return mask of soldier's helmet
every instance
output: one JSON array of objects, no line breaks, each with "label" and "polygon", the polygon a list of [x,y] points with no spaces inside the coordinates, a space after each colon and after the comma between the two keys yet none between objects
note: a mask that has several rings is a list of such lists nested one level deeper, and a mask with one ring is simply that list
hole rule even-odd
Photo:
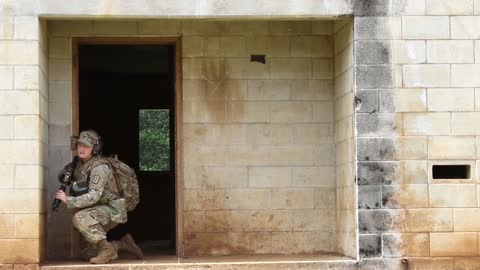
[{"label": "soldier's helmet", "polygon": [[92,130],[87,130],[81,132],[77,141],[77,143],[82,143],[88,146],[93,148],[92,153],[92,154],[97,155],[101,154],[103,143],[101,137],[96,131]]}]

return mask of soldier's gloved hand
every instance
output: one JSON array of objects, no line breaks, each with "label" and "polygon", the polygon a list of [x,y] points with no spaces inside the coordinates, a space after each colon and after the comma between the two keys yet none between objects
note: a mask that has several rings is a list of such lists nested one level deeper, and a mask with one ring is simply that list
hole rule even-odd
[{"label": "soldier's gloved hand", "polygon": [[67,202],[67,195],[62,190],[58,190],[56,194],[55,193],[55,198],[60,200],[65,203]]}]

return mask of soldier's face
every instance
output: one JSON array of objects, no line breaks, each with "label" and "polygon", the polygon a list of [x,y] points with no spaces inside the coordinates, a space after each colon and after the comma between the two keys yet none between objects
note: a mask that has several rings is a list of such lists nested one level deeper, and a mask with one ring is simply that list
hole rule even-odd
[{"label": "soldier's face", "polygon": [[78,144],[77,142],[77,154],[79,158],[83,160],[87,160],[91,158],[92,157],[92,153],[93,147],[91,147],[79,142]]}]

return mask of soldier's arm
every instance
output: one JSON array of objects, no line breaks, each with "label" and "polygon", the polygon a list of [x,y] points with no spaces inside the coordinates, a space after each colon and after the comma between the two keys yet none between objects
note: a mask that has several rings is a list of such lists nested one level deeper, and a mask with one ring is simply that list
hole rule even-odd
[{"label": "soldier's arm", "polygon": [[101,197],[108,179],[112,176],[112,172],[108,166],[104,164],[95,167],[91,170],[89,184],[89,189],[88,193],[76,197],[68,196],[67,199],[67,208],[82,208],[87,207],[93,205],[97,203]]}]

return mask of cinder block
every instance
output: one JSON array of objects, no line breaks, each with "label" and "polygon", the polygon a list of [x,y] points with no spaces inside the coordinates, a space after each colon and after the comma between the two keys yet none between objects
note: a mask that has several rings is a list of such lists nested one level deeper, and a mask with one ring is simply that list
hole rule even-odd
[{"label": "cinder block", "polygon": [[468,112],[464,113],[452,113],[452,135],[480,135],[480,127],[476,124],[479,119],[480,121],[480,112]]},{"label": "cinder block", "polygon": [[357,192],[355,187],[353,186],[348,186],[344,187],[338,187],[337,190],[337,197],[336,195],[337,201],[337,209],[347,209],[351,210],[357,208],[356,193]]},{"label": "cinder block", "polygon": [[48,41],[48,57],[51,58],[70,58],[72,57],[71,52],[71,40],[70,38],[60,37],[50,37]]},{"label": "cinder block", "polygon": [[99,20],[97,21],[93,21],[94,34],[107,35],[132,35],[137,34],[137,21],[124,21],[120,20],[110,21],[103,21]]},{"label": "cinder block", "polygon": [[474,13],[475,15],[479,15],[480,13],[480,1],[478,0],[474,0]]},{"label": "cinder block", "polygon": [[[331,59],[314,59],[316,58],[312,59],[312,74],[313,72],[312,78],[315,79],[333,79],[334,65],[334,61]],[[298,78],[304,78],[303,76],[301,77],[297,75]]]},{"label": "cinder block", "polygon": [[[353,45],[350,45],[337,55],[335,56],[334,63],[334,74],[336,77],[352,67],[354,62]],[[358,46],[357,44],[355,48]],[[359,60],[358,57],[357,60]]]},{"label": "cinder block", "polygon": [[293,57],[322,57],[324,58],[333,57],[333,37],[326,35],[322,36],[294,36],[290,37],[290,55]]},{"label": "cinder block", "polygon": [[188,144],[184,146],[184,155],[190,157],[186,161],[186,165],[209,165],[214,166],[225,165],[225,145],[194,145]]},{"label": "cinder block", "polygon": [[358,185],[370,185],[397,184],[402,182],[403,176],[403,167],[401,163],[397,162],[358,162]]},{"label": "cinder block", "polygon": [[197,232],[204,232],[206,231],[205,226],[205,212],[203,211],[184,211],[184,230],[186,233]]},{"label": "cinder block", "polygon": [[320,166],[318,167],[296,167],[292,168],[292,185],[290,186],[297,187],[335,187],[335,171],[333,166]]},{"label": "cinder block", "polygon": [[0,164],[18,164],[16,163],[25,164],[38,164],[40,161],[40,141],[26,140],[28,141],[18,140],[14,141],[10,140],[0,140],[0,146],[3,150],[4,156],[0,158]]},{"label": "cinder block", "polygon": [[185,57],[199,57],[204,56],[204,44],[205,42],[203,37],[199,36],[184,36],[182,39],[182,56]]},{"label": "cinder block", "polygon": [[392,12],[392,8],[391,3],[390,1],[376,0],[372,0],[367,2],[363,1],[355,1],[354,0],[352,10],[353,8],[353,13],[357,16],[385,16]]},{"label": "cinder block", "polygon": [[14,88],[13,79],[14,81],[14,67],[12,66],[0,66],[0,90],[10,90]]},{"label": "cinder block", "polygon": [[247,143],[256,145],[261,144],[287,144],[291,143],[292,139],[292,131],[290,126],[284,125],[259,124],[258,124],[253,125],[249,125],[247,129]]},{"label": "cinder block", "polygon": [[[450,22],[448,16],[407,16],[402,19],[403,39],[446,39],[450,38]],[[452,31],[453,34],[453,28]]]},{"label": "cinder block", "polygon": [[393,70],[391,66],[356,66],[356,81],[358,89],[370,89],[389,88],[393,88],[394,86],[393,74]]},{"label": "cinder block", "polygon": [[38,115],[27,115],[23,116],[16,116],[15,119],[15,138],[18,139],[40,139],[41,134],[40,133],[41,120]]},{"label": "cinder block", "polygon": [[225,122],[226,114],[225,102],[213,101],[204,102],[190,101],[183,101],[183,114],[185,123],[193,123],[197,122],[204,123],[221,123]]},{"label": "cinder block", "polygon": [[54,20],[48,22],[48,29],[49,35],[54,36],[65,36],[86,35],[91,35],[94,33],[93,28],[93,20],[86,21],[76,20]]},{"label": "cinder block", "polygon": [[478,268],[478,267],[480,264],[480,262],[477,257],[457,257],[455,260],[455,267],[457,267],[457,269],[473,269]]},{"label": "cinder block", "polygon": [[354,138],[354,126],[353,121],[354,121],[353,117],[347,117],[335,123],[335,142],[339,142]]},{"label": "cinder block", "polygon": [[287,167],[249,167],[248,173],[249,179],[249,187],[254,188],[275,188],[290,187],[292,183],[292,175],[291,168]]},{"label": "cinder block", "polygon": [[277,231],[292,231],[292,213],[288,211],[280,210],[259,210],[255,211],[249,212],[244,223],[246,223],[244,229],[251,231],[266,231],[270,232]]},{"label": "cinder block", "polygon": [[313,121],[316,122],[333,122],[334,120],[334,106],[333,102],[314,102],[312,103],[313,111]]},{"label": "cinder block", "polygon": [[39,239],[0,239],[0,245],[2,248],[0,251],[0,262],[5,264],[9,263],[22,264],[34,263],[39,263],[40,259],[40,255],[41,245]]},{"label": "cinder block", "polygon": [[312,33],[312,22],[310,21],[269,21],[268,24],[269,29],[269,33],[272,35],[311,35]]},{"label": "cinder block", "polygon": [[401,135],[403,134],[403,114],[385,113],[378,113],[374,114],[362,113],[358,113],[356,116],[356,125],[358,136],[367,137],[371,136],[376,137],[380,136],[383,137]]},{"label": "cinder block", "polygon": [[[475,189],[475,185],[465,184],[449,185],[445,184],[430,185],[430,207],[477,207],[477,195]],[[455,196],[450,195],[455,193]]]},{"label": "cinder block", "polygon": [[[312,78],[312,62],[310,59],[294,58],[274,58],[270,60],[270,75],[272,79],[307,79]],[[331,78],[330,76],[326,78]]]},{"label": "cinder block", "polygon": [[353,93],[349,93],[336,100],[335,105],[335,120],[340,120],[345,118],[346,117],[351,117],[354,113],[354,97]]},{"label": "cinder block", "polygon": [[450,87],[450,65],[442,64],[426,64],[424,65],[403,65],[403,78],[405,87]]},{"label": "cinder block", "polygon": [[335,148],[329,144],[325,144],[315,148],[315,165],[332,165],[334,164],[338,165],[352,162],[355,158],[355,144],[354,140],[349,140],[338,143]]},{"label": "cinder block", "polygon": [[313,209],[315,204],[314,195],[314,190],[309,188],[301,189],[297,188],[295,189],[280,189],[273,191],[275,196],[271,196],[271,205],[272,209]]},{"label": "cinder block", "polygon": [[14,35],[13,32],[13,17],[11,16],[2,16],[2,18],[0,20],[0,39],[12,39]]},{"label": "cinder block", "polygon": [[222,211],[205,211],[205,227],[207,232],[225,232],[240,231],[244,230],[246,226],[246,221],[249,214],[245,211],[226,211],[220,210]]},{"label": "cinder block", "polygon": [[460,232],[453,233],[430,233],[430,246],[431,256],[477,256],[477,237],[476,233]]},{"label": "cinder block", "polygon": [[473,14],[474,0],[462,0],[453,2],[446,0],[426,0],[426,13],[429,15],[469,15]]},{"label": "cinder block", "polygon": [[322,187],[323,188],[315,188],[314,193],[315,209],[325,209],[323,208],[331,209],[335,204],[336,206],[336,189],[330,187],[326,188]]},{"label": "cinder block", "polygon": [[229,197],[228,201],[229,209],[271,209],[271,191],[268,189],[233,189],[229,191]]},{"label": "cinder block", "polygon": [[406,184],[426,184],[428,181],[428,166],[427,161],[423,160],[424,161],[405,161],[403,162],[404,168],[404,177],[402,182]]},{"label": "cinder block", "polygon": [[43,231],[43,222],[44,216],[37,214],[15,214],[15,238],[18,239],[24,238],[37,239],[44,235]]},{"label": "cinder block", "polygon": [[185,143],[202,144],[245,144],[247,140],[247,125],[225,124],[184,124],[183,131],[184,141]]},{"label": "cinder block", "polygon": [[376,39],[401,39],[401,18],[397,16],[390,17],[355,17],[354,21],[355,25],[354,27],[355,31],[355,39],[367,40]]},{"label": "cinder block", "polygon": [[0,41],[0,65],[39,65],[39,45],[38,41],[8,41]]},{"label": "cinder block", "polygon": [[426,5],[425,1],[411,0],[406,0],[404,6],[404,10],[403,14],[408,15],[425,15],[426,13]]},{"label": "cinder block", "polygon": [[228,202],[227,201],[228,197],[226,191],[224,190],[201,190],[204,194],[205,198],[204,209],[207,210],[216,210],[227,209]]},{"label": "cinder block", "polygon": [[227,119],[232,122],[247,123],[261,122],[260,123],[268,122],[269,116],[269,111],[271,111],[267,102],[233,102],[231,103],[227,103]]},{"label": "cinder block", "polygon": [[429,256],[430,252],[430,242],[428,233],[396,233],[394,234],[383,234],[383,255],[386,257],[397,257],[412,256],[412,257],[419,256],[417,257]]},{"label": "cinder block", "polygon": [[403,117],[404,125],[404,135],[450,135],[450,113],[405,113]]},{"label": "cinder block", "polygon": [[15,165],[15,188],[24,189],[24,188],[35,189],[44,189],[45,182],[44,184],[43,168],[38,165]]},{"label": "cinder block", "polygon": [[453,209],[454,231],[461,232],[475,232],[479,230],[480,228],[480,210],[478,209],[470,209],[464,208],[466,209]]},{"label": "cinder block", "polygon": [[3,239],[10,239],[14,238],[15,226],[15,219],[13,214],[0,214],[0,238]]},{"label": "cinder block", "polygon": [[427,43],[427,63],[474,63],[474,41],[470,40],[428,40]]},{"label": "cinder block", "polygon": [[19,40],[39,40],[39,18],[36,16],[15,16],[14,19],[14,39]]},{"label": "cinder block", "polygon": [[200,80],[186,79],[182,81],[183,95],[183,100],[188,101],[197,101],[206,99],[205,80]]},{"label": "cinder block", "polygon": [[[426,63],[426,49],[425,41],[421,40],[397,40],[392,42],[392,53],[391,51],[392,58],[392,62],[398,64],[407,64]],[[419,3],[422,1],[414,1]]]},{"label": "cinder block", "polygon": [[[333,99],[334,93],[333,80],[294,80],[291,85],[291,97],[293,100],[312,101],[328,101]],[[283,88],[279,86],[276,90],[282,90]],[[285,81],[278,81],[284,85],[285,85]]]},{"label": "cinder block", "polygon": [[[223,59],[217,58],[185,58],[182,60],[183,78],[186,79],[200,79],[208,81],[216,81],[223,80],[228,77],[229,78],[235,78],[235,74],[231,68],[230,63],[226,63]],[[225,71],[228,66],[229,69],[229,74],[227,77]],[[237,68],[241,68],[241,62],[236,63]],[[244,60],[242,59],[234,59],[237,60]]]},{"label": "cinder block", "polygon": [[391,63],[392,59],[392,46],[391,42],[387,41],[356,41],[355,44],[355,60],[357,64],[366,64],[364,65],[373,64],[386,64]]},{"label": "cinder block", "polygon": [[313,21],[312,24],[312,35],[332,35],[333,33],[333,22],[331,21],[326,21],[320,20],[318,21]]},{"label": "cinder block", "polygon": [[381,208],[381,201],[382,197],[381,190],[381,186],[377,186],[377,185],[372,186],[368,185],[370,186],[359,186],[358,189],[358,208],[361,209],[377,209]]},{"label": "cinder block", "polygon": [[248,80],[247,85],[247,100],[257,101],[261,100],[266,101],[285,100],[289,100],[291,95],[290,92],[290,80]]},{"label": "cinder block", "polygon": [[390,139],[367,139],[359,138],[357,146],[358,147],[358,151],[357,155],[359,160],[369,160],[373,161],[378,160],[412,160],[425,159],[427,156],[427,138],[418,136],[416,137],[399,137],[394,140]]},{"label": "cinder block", "polygon": [[72,74],[71,70],[72,66],[72,63],[71,59],[64,59],[57,58],[53,59],[49,59],[49,70],[48,72],[49,76],[49,80],[60,81],[71,81],[72,79]]},{"label": "cinder block", "polygon": [[0,139],[13,139],[15,134],[14,131],[15,131],[14,126],[14,117],[8,116],[0,116]]},{"label": "cinder block", "polygon": [[[270,70],[273,69],[272,66],[275,61],[273,59],[265,64],[260,63],[256,62],[251,62],[246,58],[227,58],[225,61],[225,72],[227,75],[226,77],[230,79],[269,79],[271,75],[270,74]],[[289,78],[287,76],[283,77],[282,76],[274,77],[271,78],[285,79]],[[288,73],[290,71],[287,67],[283,67],[284,71]],[[220,77],[217,76],[218,80],[223,79],[224,75]],[[223,65],[223,63],[218,63],[221,64]]]},{"label": "cinder block", "polygon": [[225,26],[223,30],[223,35],[246,35],[253,36],[268,35],[268,21],[254,21],[256,20],[248,21],[243,20],[241,21],[226,21]]},{"label": "cinder block", "polygon": [[337,22],[342,22],[336,24],[337,29],[335,30],[334,37],[334,54],[337,55],[347,47],[351,44],[353,43],[353,38],[354,34],[353,27],[353,21],[349,19],[345,19],[347,20],[334,21]]},{"label": "cinder block", "polygon": [[311,253],[315,251],[315,243],[308,240],[315,239],[315,232],[272,232],[272,252],[276,254],[290,254],[298,250],[303,253]]},{"label": "cinder block", "polygon": [[315,251],[318,252],[334,252],[336,248],[336,233],[334,232],[325,232],[319,231],[321,232],[315,232],[315,244],[316,242]]},{"label": "cinder block", "polygon": [[[313,121],[313,104],[309,102],[280,102],[276,103],[271,103],[268,109],[269,109],[270,121],[275,122],[291,122],[296,123],[309,122]],[[332,113],[329,114],[332,115]]]},{"label": "cinder block", "polygon": [[427,89],[428,101],[428,110],[431,111],[473,111],[475,98],[474,97],[474,90],[471,88],[447,88],[441,89],[436,88],[436,89]]},{"label": "cinder block", "polygon": [[41,213],[43,210],[43,204],[41,200],[43,191],[36,189],[2,189],[0,192],[1,197],[0,198],[0,213],[13,213],[17,214],[24,213],[28,213],[32,214],[37,213]]},{"label": "cinder block", "polygon": [[438,136],[428,137],[428,159],[475,159],[475,141],[473,136]]},{"label": "cinder block", "polygon": [[443,209],[440,208],[436,209],[409,209],[405,211],[406,219],[406,231],[411,232],[428,232],[453,231],[453,222],[452,209]]},{"label": "cinder block", "polygon": [[160,34],[163,35],[180,35],[182,32],[182,22],[178,20],[161,20],[155,19],[153,20],[140,20],[138,23],[138,30],[139,34],[156,35]]},{"label": "cinder block", "polygon": [[[453,87],[480,87],[480,79],[478,75],[480,72],[480,64],[453,64],[451,68],[452,76],[452,83],[451,81]],[[480,28],[480,22],[479,25]]]},{"label": "cinder block", "polygon": [[475,63],[480,63],[480,40],[475,40]]},{"label": "cinder block", "polygon": [[336,214],[334,207],[333,209],[324,209],[302,210],[294,211],[292,214],[292,221],[293,225],[292,230],[295,231],[313,231],[326,230],[331,231],[335,230]]},{"label": "cinder block", "polygon": [[427,110],[427,95],[425,89],[397,89],[393,90],[379,90],[379,108],[380,112],[423,112]]},{"label": "cinder block", "polygon": [[377,234],[372,234],[374,235],[359,235],[359,253],[361,258],[370,258],[381,257],[382,255],[382,244],[381,235]]},{"label": "cinder block", "polygon": [[246,41],[245,37],[207,37],[205,40],[205,56],[218,57],[222,56],[227,57],[247,57],[247,52],[246,47],[247,49]]},{"label": "cinder block", "polygon": [[342,96],[349,92],[353,92],[354,82],[354,68],[352,67],[341,74],[337,77],[336,77],[334,82],[335,96],[338,97]]},{"label": "cinder block", "polygon": [[39,88],[39,70],[38,66],[16,66],[14,70],[15,83],[15,89],[20,90],[31,90],[33,89],[38,90]]},{"label": "cinder block", "polygon": [[450,20],[451,30],[451,39],[480,39],[480,17],[476,16],[452,16]]},{"label": "cinder block", "polygon": [[428,185],[398,185],[382,186],[382,206],[385,208],[421,208],[428,207]]},{"label": "cinder block", "polygon": [[356,95],[355,97],[356,103],[356,112],[361,113],[374,113],[379,111],[379,90],[359,90]]},{"label": "cinder block", "polygon": [[288,37],[284,36],[256,36],[252,37],[247,37],[247,54],[264,54],[270,57],[286,57],[290,56],[290,41]]},{"label": "cinder block", "polygon": [[12,188],[14,187],[15,171],[15,167],[12,165],[1,165],[0,168],[0,175],[2,175],[2,179],[0,182],[0,187],[3,188]]},{"label": "cinder block", "polygon": [[405,215],[404,210],[358,210],[358,220],[360,233],[366,233],[389,232],[403,232],[405,227]]}]

